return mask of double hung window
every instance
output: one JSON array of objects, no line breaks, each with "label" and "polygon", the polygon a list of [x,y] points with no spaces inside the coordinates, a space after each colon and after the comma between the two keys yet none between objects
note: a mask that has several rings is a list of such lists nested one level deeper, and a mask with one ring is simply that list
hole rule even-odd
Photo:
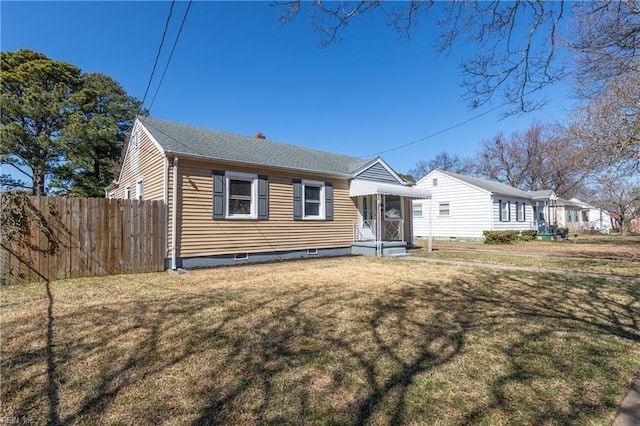
[{"label": "double hung window", "polygon": [[238,172],[213,171],[213,219],[268,219],[268,181],[267,176]]},{"label": "double hung window", "polygon": [[309,181],[303,180],[302,183],[304,188],[303,217],[305,219],[324,219],[324,183],[322,182]]}]

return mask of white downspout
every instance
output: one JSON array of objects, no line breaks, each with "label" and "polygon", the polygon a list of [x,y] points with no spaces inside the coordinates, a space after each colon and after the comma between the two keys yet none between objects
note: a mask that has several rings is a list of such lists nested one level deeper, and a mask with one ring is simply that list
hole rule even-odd
[{"label": "white downspout", "polygon": [[[168,189],[169,191],[168,183],[169,161],[169,157],[165,156],[164,166],[163,189],[164,213],[164,217],[168,219]],[[165,227],[164,231],[165,235],[165,249],[164,258],[166,258],[168,254],[169,247],[168,242],[168,224],[165,223]]]},{"label": "white downspout", "polygon": [[172,206],[173,204],[172,220],[172,236],[171,259],[171,266],[174,271],[177,269],[176,262],[176,257],[177,219],[177,212],[178,180],[178,157],[175,155],[173,165],[173,199]]},{"label": "white downspout", "polygon": [[494,201],[494,196],[492,193],[490,196],[490,202],[489,206],[490,212],[489,211],[490,223],[490,231],[493,231],[494,229],[494,218],[493,214],[494,210],[493,211]]}]

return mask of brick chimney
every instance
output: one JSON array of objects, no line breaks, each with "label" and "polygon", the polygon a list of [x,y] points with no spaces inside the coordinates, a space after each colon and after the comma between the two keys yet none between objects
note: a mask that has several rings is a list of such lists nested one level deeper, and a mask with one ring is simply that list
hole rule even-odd
[{"label": "brick chimney", "polygon": [[265,135],[264,135],[260,132],[258,132],[255,136],[255,138],[262,139],[266,139]]}]

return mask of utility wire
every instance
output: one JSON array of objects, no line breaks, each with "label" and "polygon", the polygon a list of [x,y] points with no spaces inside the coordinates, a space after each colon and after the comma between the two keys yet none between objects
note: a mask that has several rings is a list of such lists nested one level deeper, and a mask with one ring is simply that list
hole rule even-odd
[{"label": "utility wire", "polygon": [[162,84],[169,66],[183,28],[193,0],[190,0],[184,14],[180,27],[173,45],[168,59],[159,83],[157,87],[149,107],[149,113],[152,108],[159,90]]},{"label": "utility wire", "polygon": [[[457,123],[449,127],[413,141],[385,150],[363,156],[361,157],[367,158],[383,154],[401,149],[418,143],[434,137],[447,132],[468,123],[497,110],[509,105],[511,103],[507,101],[495,107],[484,112],[480,113],[465,120]],[[584,65],[565,73],[559,78],[562,79],[585,68],[591,64],[584,64]],[[523,96],[527,96],[535,92],[540,89],[533,89],[523,95]]]},{"label": "utility wire", "polygon": [[169,12],[162,35],[161,40],[156,57],[154,63],[150,77],[146,87],[142,102],[140,106],[141,110],[146,99],[158,62],[164,43],[166,34],[168,29],[175,1],[176,0],[172,0]]},{"label": "utility wire", "polygon": [[447,132],[463,125],[474,120],[490,113],[504,107],[510,103],[505,103],[500,105],[463,121],[455,124],[449,127],[426,136],[411,142],[400,145],[386,150],[370,154],[363,156],[364,158],[375,156],[394,151],[404,148],[434,137]]}]

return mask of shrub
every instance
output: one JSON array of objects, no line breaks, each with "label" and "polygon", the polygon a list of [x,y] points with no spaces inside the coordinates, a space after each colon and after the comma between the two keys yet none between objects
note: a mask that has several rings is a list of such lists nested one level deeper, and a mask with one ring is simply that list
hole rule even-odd
[{"label": "shrub", "polygon": [[507,230],[503,231],[482,231],[485,238],[485,243],[490,244],[510,244],[518,238],[518,231],[512,230]]},{"label": "shrub", "polygon": [[568,228],[559,227],[557,230],[557,234],[561,236],[564,239],[566,239],[568,234],[569,230]]},{"label": "shrub", "polygon": [[522,241],[532,241],[536,239],[537,237],[538,231],[536,230],[524,230],[520,232],[519,240]]}]

